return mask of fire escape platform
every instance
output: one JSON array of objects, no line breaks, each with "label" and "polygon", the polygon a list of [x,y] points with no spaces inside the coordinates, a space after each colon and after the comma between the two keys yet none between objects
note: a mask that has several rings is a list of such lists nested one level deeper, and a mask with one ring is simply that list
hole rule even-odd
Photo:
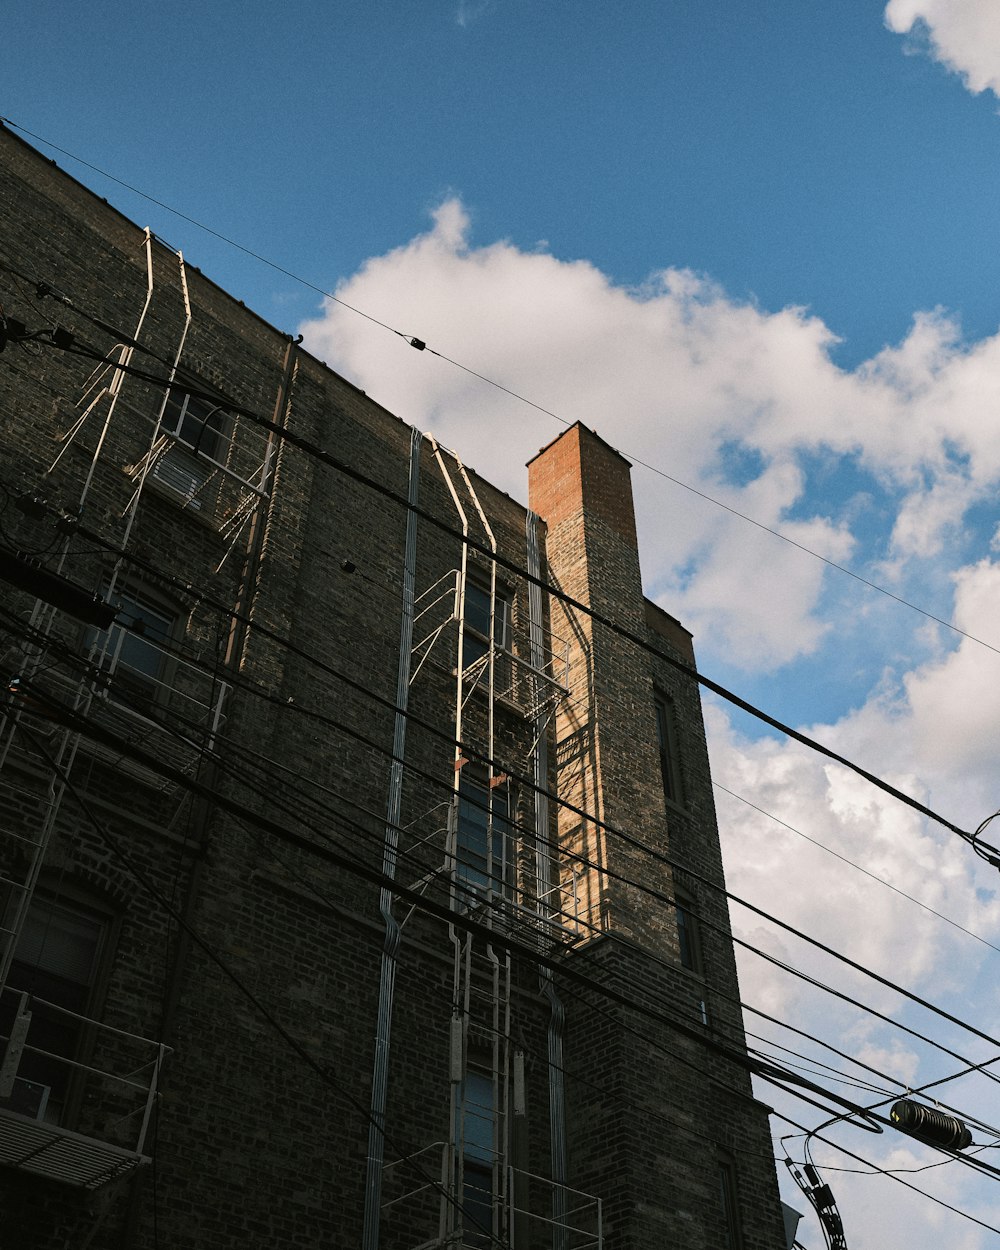
[{"label": "fire escape platform", "polygon": [[10,1167],[81,1189],[95,1190],[149,1162],[147,1157],[128,1149],[81,1135],[56,1125],[30,1118],[6,1109],[0,1109],[0,1166]]}]

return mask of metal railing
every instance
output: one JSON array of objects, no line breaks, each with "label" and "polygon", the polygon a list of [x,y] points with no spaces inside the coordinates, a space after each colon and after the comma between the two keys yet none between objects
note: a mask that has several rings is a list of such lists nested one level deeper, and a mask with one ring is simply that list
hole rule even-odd
[{"label": "metal railing", "polygon": [[[157,1091],[161,1069],[168,1049],[159,1043],[74,1012],[9,985],[0,990],[0,1006],[5,1026],[0,1038],[5,1053],[0,1066],[0,1163],[71,1185],[94,1189],[145,1161],[143,1150]],[[32,1020],[65,1022],[73,1042],[73,1054],[59,1054],[33,1042]]]},{"label": "metal railing", "polygon": [[439,1140],[384,1166],[382,1213],[384,1244],[394,1250],[428,1250],[435,1246],[474,1247],[492,1244],[494,1234],[513,1250],[550,1250],[556,1243],[564,1250],[603,1250],[603,1216],[601,1199],[534,1173],[510,1166],[506,1171],[504,1187],[492,1199],[493,1229],[488,1232],[476,1226],[463,1227],[462,1205],[456,1176],[460,1171],[454,1145]]}]

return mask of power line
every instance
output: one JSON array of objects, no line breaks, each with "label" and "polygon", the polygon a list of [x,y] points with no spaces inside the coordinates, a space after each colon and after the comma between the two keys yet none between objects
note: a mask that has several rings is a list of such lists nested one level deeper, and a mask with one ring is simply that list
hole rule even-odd
[{"label": "power line", "polygon": [[[752,910],[780,927],[858,970],[929,1010],[983,1038],[993,1044],[997,1044],[994,1039],[976,1029],[967,1023],[935,1006],[919,996],[872,972],[861,965],[792,926],[786,924],[775,917],[736,895],[723,889],[700,874],[692,872],[686,865],[682,864],[622,830],[603,825],[607,832],[671,867],[687,871],[713,889],[718,890],[735,902]],[[828,987],[803,973],[799,970],[769,955],[743,939],[732,936],[732,940],[786,971],[830,992],[835,993],[844,1000],[861,1009],[873,1012],[885,1021],[886,1017],[852,998]],[[333,727],[378,751],[385,753],[385,748],[371,739],[367,739],[354,728],[335,721],[318,713],[308,713],[329,727]],[[672,906],[675,900],[630,879],[621,874],[611,873],[611,875],[656,895],[660,901]],[[306,653],[301,653],[309,662],[317,664],[326,671],[330,671],[343,679],[344,675],[339,673],[329,665],[323,664]],[[382,702],[395,711],[395,704],[388,700],[382,700],[366,687],[358,686],[367,696]],[[548,794],[553,800],[589,819],[589,814],[568,804],[557,796]],[[963,1056],[944,1047],[945,1051],[965,1064],[971,1062]],[[936,1046],[936,1043],[913,1030],[906,1030]],[[232,615],[225,606],[211,605],[228,615]],[[455,745],[455,741],[444,734],[444,739],[451,745]],[[298,712],[306,711],[299,705],[293,705],[294,710]],[[425,778],[433,782],[439,779],[424,774]],[[715,927],[704,916],[702,920],[711,927]],[[279,640],[291,649],[292,645],[285,640]],[[531,784],[526,778],[518,778],[525,784]],[[377,814],[369,813],[373,819],[379,819]],[[186,590],[190,593],[192,587],[188,586]],[[725,935],[729,940],[730,936],[727,930]],[[340,796],[343,802],[346,796]],[[896,1027],[907,1028],[900,1025]]]},{"label": "power line", "polygon": [[[970,844],[977,855],[1000,867],[1000,850],[958,826],[926,805],[809,736],[774,717],[686,663],[666,653],[589,605],[583,603],[504,556],[460,531],[391,488],[361,472],[311,441],[279,424],[227,399],[221,406],[264,429],[322,463],[388,499],[529,583],[535,585],[567,606],[588,616],[596,623],[696,682],[754,718],[860,776],[882,791],[946,828]],[[169,385],[192,396],[219,401],[219,392],[203,394],[186,383],[171,383],[168,378],[150,374],[132,365],[118,364],[117,369],[158,386]],[[75,344],[51,344],[92,360],[103,361],[106,357],[95,349]],[[77,523],[80,532],[98,541],[107,541]]]},{"label": "power line", "polygon": [[[791,1079],[787,1073],[784,1073],[778,1083],[781,1084],[784,1089],[784,1085],[782,1083],[782,1082],[787,1079]],[[796,1090],[791,1091],[794,1092],[798,1093],[800,1091]],[[755,1067],[750,1070],[759,1070]],[[771,1072],[771,1076],[775,1075]],[[635,1006],[634,1004],[630,1004],[630,1005]],[[796,1083],[798,1083],[797,1080]],[[824,1092],[827,1093],[829,1092]]]},{"label": "power line", "polygon": [[1000,953],[1000,948],[979,934],[969,929],[883,878],[860,865],[846,856],[807,834],[745,797],[736,793],[713,779],[713,787],[742,803],[813,845],[838,859],[874,881],[918,906],[923,910],[994,950]]},{"label": "power line", "polygon": [[[788,932],[931,1012],[999,1047],[1000,1042],[959,1018],[874,972],[818,940],[732,893],[664,853],[617,828],[604,824],[605,831],[670,867],[686,872],[716,892],[747,908]],[[965,1064],[973,1062],[966,1057],[850,996],[771,955],[703,915],[698,916],[701,924],[722,934],[725,939],[741,946],[786,972],[898,1028],[946,1053]],[[284,710],[311,717],[386,756],[390,754],[388,749],[354,728],[320,713],[311,712],[300,704],[282,705]],[[673,907],[677,900],[647,883],[640,882],[608,867],[602,868],[578,854],[571,857],[585,866],[600,870],[610,877],[635,887],[661,903]],[[375,824],[384,823],[381,815],[366,808],[347,794],[332,792],[336,799],[367,815]],[[408,771],[445,789],[445,784],[431,773],[400,760]],[[586,814],[548,791],[548,797],[571,810]],[[357,832],[369,832],[361,826],[354,826]],[[250,693],[257,693],[253,687],[243,687]],[[299,777],[300,782],[307,782],[309,778]],[[443,735],[450,744],[455,741]]]},{"label": "power line", "polygon": [[[430,346],[417,336],[400,330],[233,239],[21,125],[7,117],[0,117],[0,123],[9,126],[201,230],[229,246],[375,325],[402,339],[418,350],[425,351],[502,393],[567,427],[574,423],[515,390]],[[1000,646],[990,643],[925,609],[844,565],[825,556],[779,530],[766,524],[624,449],[623,453],[635,464],[841,573],[868,589],[872,590],[962,637],[999,655]]]},{"label": "power line", "polygon": [[[37,687],[28,686],[30,690],[49,706],[56,720],[79,731],[84,732],[85,736],[96,737],[96,740],[108,742],[109,745],[114,744],[123,754],[130,755],[135,759],[143,760],[149,766],[163,775],[173,776],[179,780],[183,774],[176,773],[177,770],[166,768],[162,765],[156,765],[148,752],[139,750],[107,731],[99,729],[84,718],[71,714],[69,708],[50,699]],[[330,859],[347,870],[374,880],[381,878],[381,874],[369,869],[352,855],[341,850],[334,853],[330,851],[322,851],[316,844],[306,840],[302,840],[299,835],[292,834],[290,830],[283,826],[278,825],[263,816],[255,820],[261,827],[297,846],[301,849],[309,850],[313,854],[320,854],[321,858]],[[864,1009],[902,1030],[923,1040],[966,1064],[970,1063],[964,1057],[916,1031],[894,1021],[870,1008],[864,1008],[864,1005],[844,994],[834,990],[798,970],[790,969],[788,965],[780,964],[786,970],[790,971],[822,989],[827,990],[840,998]],[[683,1025],[673,1016],[665,1016],[660,1013],[650,1013],[649,1009],[643,1008],[633,1000],[616,995],[615,1001],[648,1015],[659,1023],[670,1023],[672,1028],[679,1029],[684,1033],[691,1034],[704,1041],[702,1030]],[[394,893],[414,903],[423,911],[428,911],[432,914],[450,916],[454,916],[454,912],[449,908],[441,909],[440,905],[434,904],[423,895],[395,883],[392,887]],[[209,791],[189,780],[183,783],[191,792],[196,794],[203,790],[208,794],[215,794],[215,803],[244,821],[248,819],[254,822],[255,816],[248,813],[244,805],[236,804],[234,800],[225,799],[216,791]],[[492,943],[503,946],[516,953],[526,954],[532,959],[536,959],[537,963],[546,964],[546,960],[536,955],[535,951],[513,940],[498,937],[494,930],[486,929]],[[362,826],[358,826],[352,821],[348,821],[339,813],[331,813],[327,810],[327,814],[332,815],[355,831],[363,831]],[[725,1051],[727,1057],[745,1066],[743,1057],[745,1053],[741,1049],[736,1056],[727,1045]],[[357,810],[362,811],[374,819],[380,819],[378,814],[370,811],[355,803],[351,803]],[[561,970],[565,974],[565,965],[557,964],[551,964],[552,968]],[[750,1070],[764,1076],[764,1071],[755,1066],[751,1066]],[[774,961],[771,957],[754,948],[750,948],[765,958]],[[320,832],[306,825],[312,834],[316,835]],[[471,926],[471,932],[482,928],[476,924]],[[329,844],[329,835],[320,835]],[[346,801],[345,796],[339,795],[340,801]],[[985,1065],[973,1065],[977,1068],[983,1069]],[[583,980],[593,988],[588,978]],[[839,1096],[829,1095],[842,1102]],[[610,993],[604,985],[604,993]]]}]

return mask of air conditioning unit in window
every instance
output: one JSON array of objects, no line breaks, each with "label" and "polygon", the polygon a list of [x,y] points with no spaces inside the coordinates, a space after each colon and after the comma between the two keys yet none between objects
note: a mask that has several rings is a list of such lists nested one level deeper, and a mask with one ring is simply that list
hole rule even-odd
[{"label": "air conditioning unit in window", "polygon": [[171,448],[157,460],[152,471],[152,476],[158,484],[183,497],[186,506],[194,510],[202,509],[202,501],[194,496],[205,485],[211,468],[176,448]]}]

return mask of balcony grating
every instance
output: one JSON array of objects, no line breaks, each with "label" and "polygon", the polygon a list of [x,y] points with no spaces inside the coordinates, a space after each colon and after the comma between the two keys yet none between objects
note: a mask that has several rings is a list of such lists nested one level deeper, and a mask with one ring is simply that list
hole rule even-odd
[{"label": "balcony grating", "polygon": [[96,1190],[148,1162],[146,1157],[133,1151],[86,1137],[58,1126],[29,1118],[5,1109],[0,1109],[0,1166],[10,1167],[78,1188]]}]

